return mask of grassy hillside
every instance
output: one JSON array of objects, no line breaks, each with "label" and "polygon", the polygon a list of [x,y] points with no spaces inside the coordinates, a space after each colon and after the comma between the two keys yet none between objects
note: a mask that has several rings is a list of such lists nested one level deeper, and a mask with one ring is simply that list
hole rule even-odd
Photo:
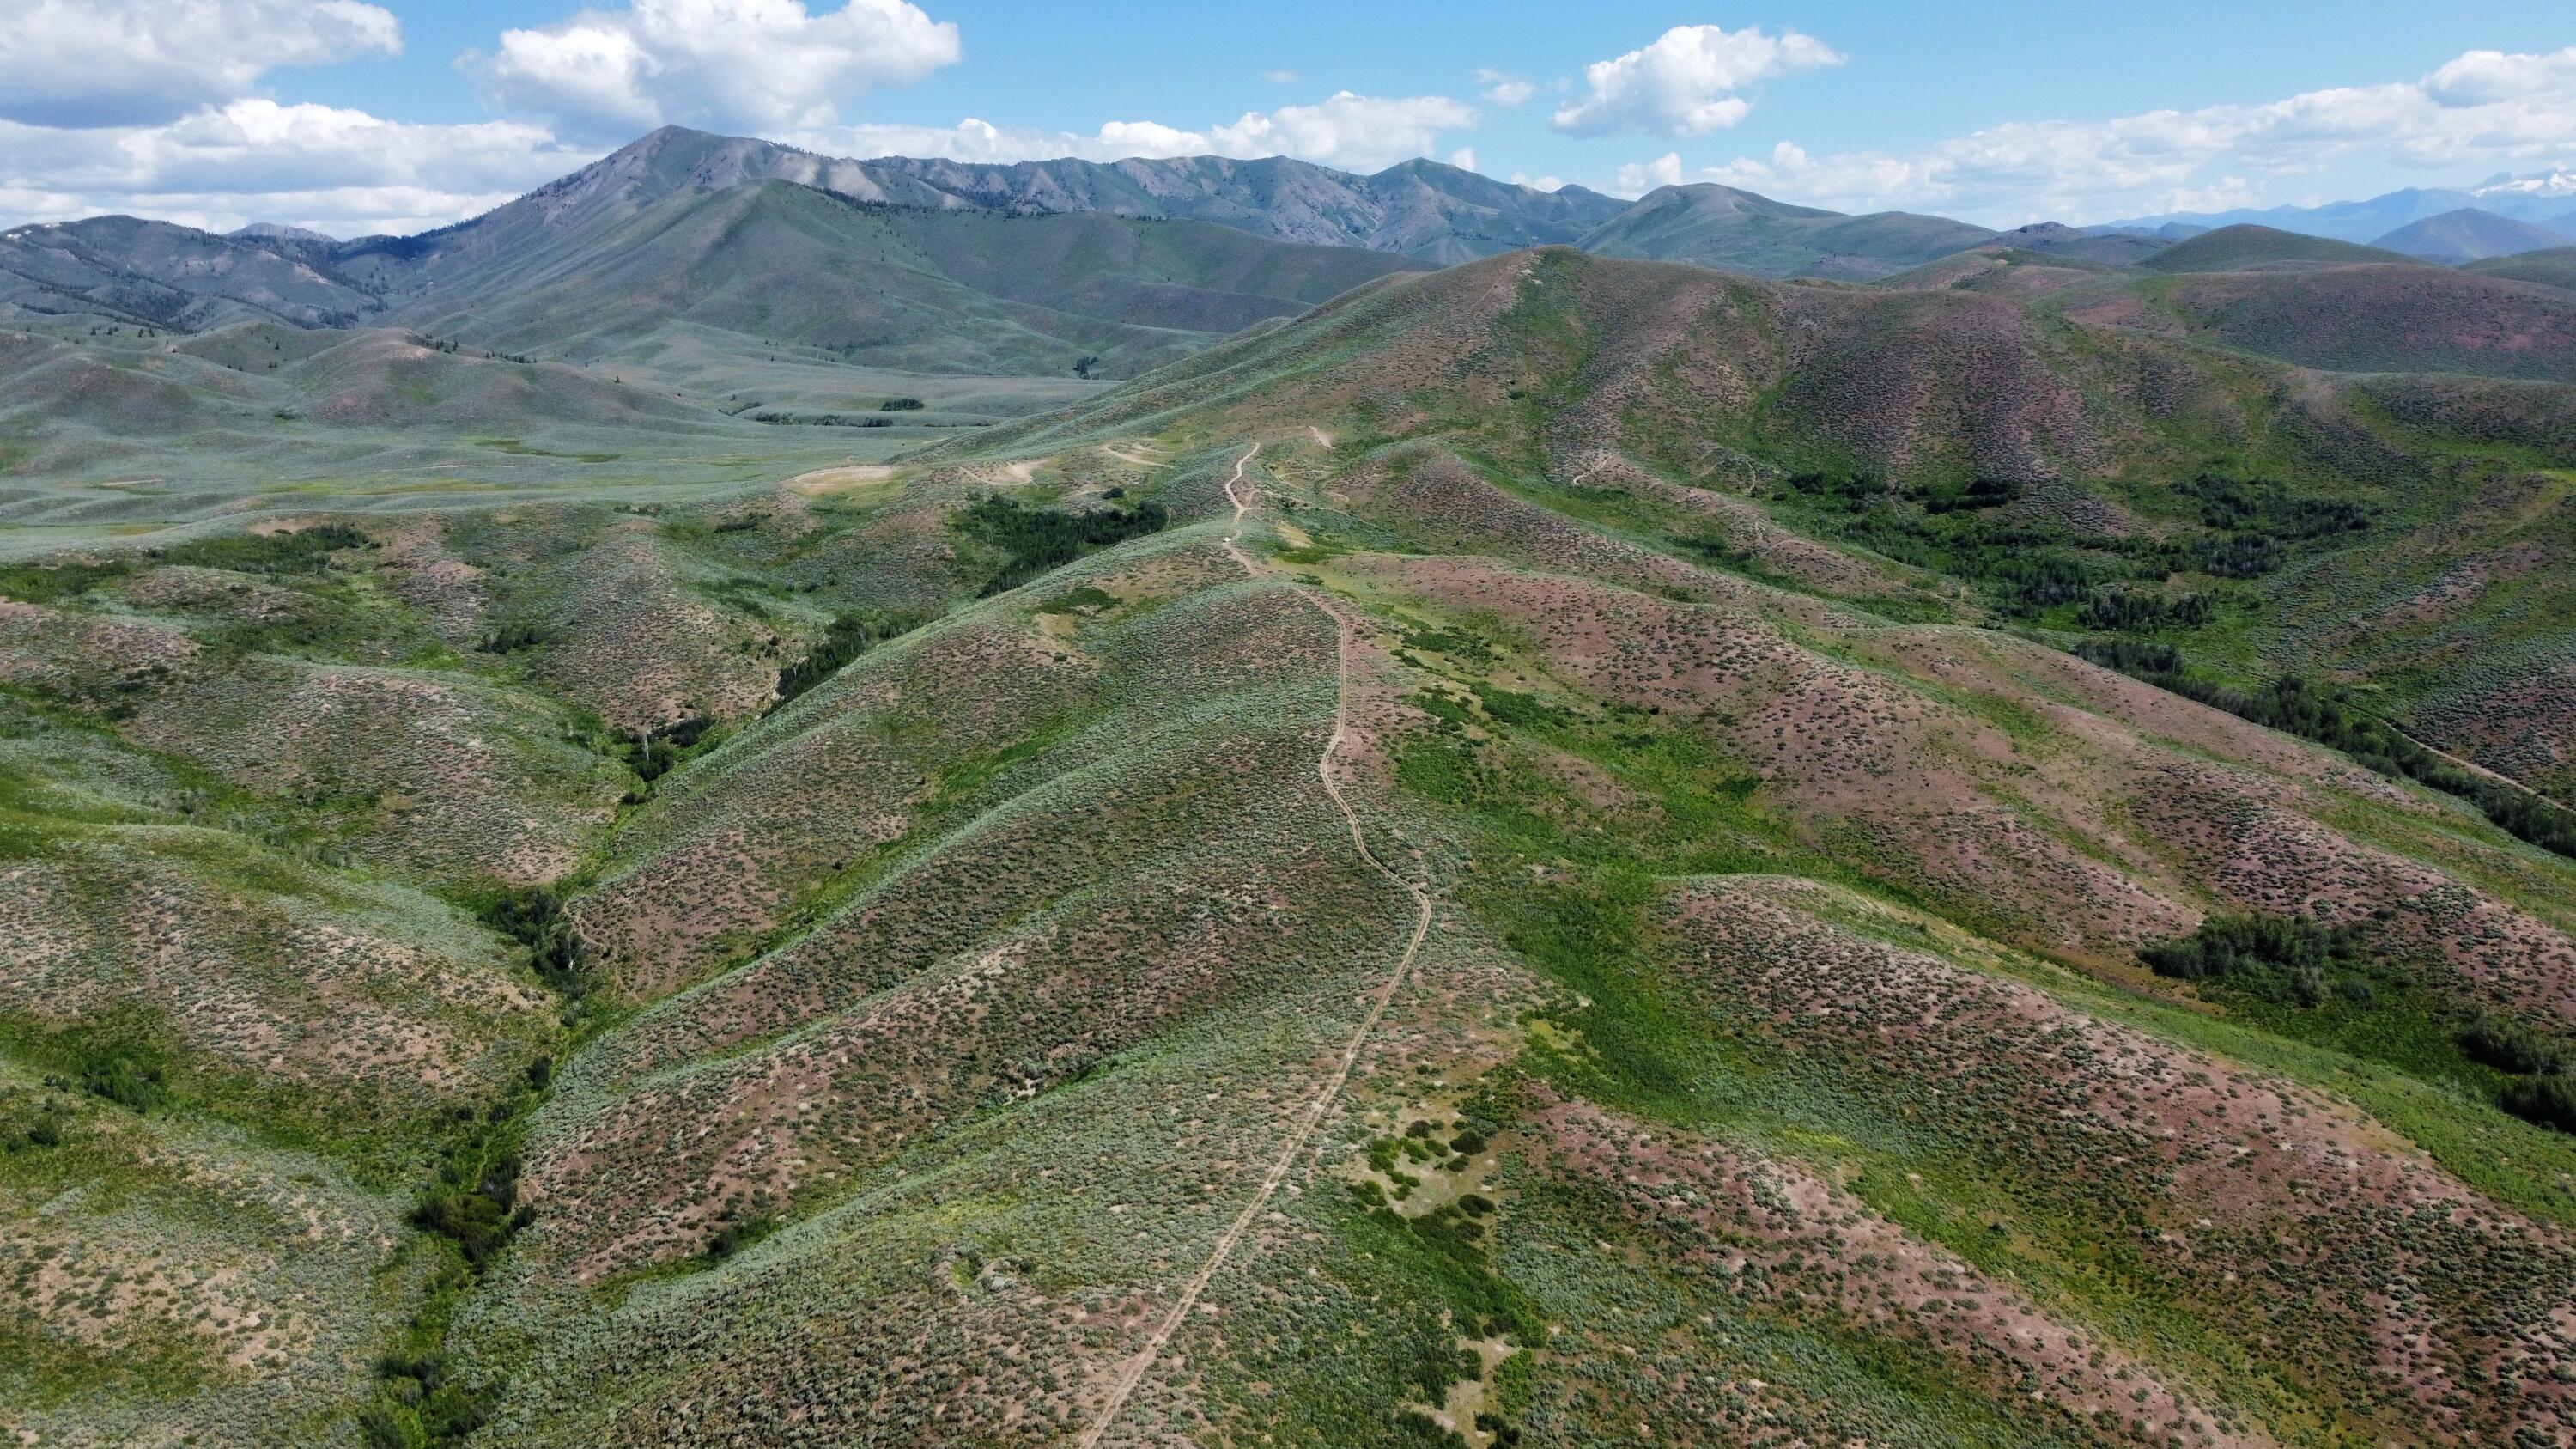
[{"label": "grassy hillside", "polygon": [[[2330,374],[2254,351],[2330,344],[2199,320],[2210,300],[2388,271],[2145,277],[2000,249],[1878,288],[1786,282],[1550,249],[1373,282],[1109,390],[903,458],[659,489],[539,490],[392,510],[317,492],[302,517],[89,545],[0,573],[0,1247],[23,1291],[1,1327],[0,1426],[28,1437],[416,1445],[722,1443],[1436,1446],[1670,1441],[2022,1446],[2545,1442],[2576,1420],[2575,1227],[2576,818],[2495,771],[2563,790],[2567,607],[2568,383],[2461,373],[2454,341],[2412,370]],[[779,246],[855,206],[804,188],[732,187]],[[1047,232],[1034,217],[978,255],[1061,234],[1155,268],[1172,227]],[[256,328],[165,356],[269,387]],[[1306,270],[1208,269],[1210,293],[1313,281]],[[274,338],[279,377],[361,361]],[[2546,290],[2410,267],[2502,299]]]},{"label": "grassy hillside", "polygon": [[2576,247],[2557,247],[2469,262],[2462,269],[2475,274],[2576,290]]},{"label": "grassy hillside", "polygon": [[2411,258],[2379,248],[2249,224],[2223,227],[2189,238],[2137,263],[2145,269],[2170,274],[2288,269],[2407,261]]}]

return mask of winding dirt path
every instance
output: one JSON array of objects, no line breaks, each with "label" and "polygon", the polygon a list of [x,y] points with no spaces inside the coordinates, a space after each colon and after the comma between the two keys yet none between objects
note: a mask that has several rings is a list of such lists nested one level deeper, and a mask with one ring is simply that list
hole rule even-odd
[{"label": "winding dirt path", "polygon": [[[1209,1285],[1283,1185],[1348,1080],[1365,1045],[1381,1021],[1424,944],[1433,916],[1433,900],[1425,887],[1398,874],[1368,844],[1362,824],[1331,771],[1348,735],[1349,657],[1357,635],[1356,619],[1326,598],[1301,586],[1297,592],[1333,620],[1337,631],[1337,698],[1333,733],[1317,764],[1319,780],[1348,826],[1356,851],[1377,871],[1412,897],[1418,910],[1413,930],[1389,977],[1372,993],[1370,1007],[1345,1045],[1334,1071],[1317,1089],[1252,1198],[1216,1241],[1208,1259],[1187,1283],[1140,1350],[1123,1366],[1101,1411],[1079,1442],[1083,1449],[1095,1449]],[[1258,442],[1238,462],[1225,490],[1234,507],[1233,529],[1223,542],[1228,553],[1251,574],[1261,571],[1237,543],[1252,505],[1238,491],[1246,468],[1260,450]]]}]

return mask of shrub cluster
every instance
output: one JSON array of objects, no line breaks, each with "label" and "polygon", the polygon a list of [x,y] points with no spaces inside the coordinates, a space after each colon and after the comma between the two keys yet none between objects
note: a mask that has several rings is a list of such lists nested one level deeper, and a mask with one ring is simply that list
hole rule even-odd
[{"label": "shrub cluster", "polygon": [[2139,957],[2159,976],[2193,982],[2216,981],[2279,1005],[2317,1006],[2337,992],[2367,1001],[2371,987],[2357,971],[2362,959],[2352,932],[2328,927],[2305,917],[2251,914],[2210,916],[2191,935],[2140,950]]},{"label": "shrub cluster", "polygon": [[448,1152],[436,1177],[416,1200],[408,1219],[417,1228],[455,1242],[469,1268],[479,1273],[495,1254],[535,1217],[533,1207],[518,1203],[517,1192],[522,1160],[514,1145],[516,1123],[506,1122],[506,1108],[495,1108],[495,1124],[472,1127]]},{"label": "shrub cluster", "polygon": [[[396,1352],[382,1356],[374,1367],[383,1391],[393,1404],[371,1404],[361,1411],[358,1424],[369,1449],[417,1449],[421,1446],[460,1442],[488,1421],[493,1392],[489,1387],[471,1388],[452,1378],[444,1355],[434,1351],[414,1354]],[[409,1413],[396,1412],[395,1404]]]},{"label": "shrub cluster", "polygon": [[2024,493],[2024,485],[2015,481],[1979,477],[1955,492],[1947,488],[1927,490],[1922,501],[1927,513],[1936,514],[1993,509],[2018,500]]},{"label": "shrub cluster", "polygon": [[840,614],[829,623],[825,634],[804,657],[780,672],[775,709],[824,681],[873,646],[919,626],[926,618],[920,612],[870,609]]},{"label": "shrub cluster", "polygon": [[2498,1096],[2499,1106],[2537,1125],[2576,1134],[2576,1078],[2570,1077],[2571,1055],[2567,1047],[2516,1022],[2481,1014],[2458,1033],[2457,1041],[2466,1056],[2511,1077]]},{"label": "shrub cluster", "polygon": [[256,535],[244,534],[204,539],[150,549],[147,556],[160,562],[274,576],[321,574],[336,551],[369,547],[370,541],[360,529],[345,525],[325,523],[295,531]]},{"label": "shrub cluster", "polygon": [[1006,591],[1098,549],[1161,530],[1169,521],[1168,511],[1159,503],[1146,500],[1129,509],[1105,509],[1065,512],[1026,507],[1009,498],[994,495],[955,515],[954,525],[973,538],[1003,551],[1008,559],[978,593],[986,597]]},{"label": "shrub cluster", "polygon": [[[579,998],[585,985],[583,944],[568,913],[555,893],[541,885],[512,890],[489,901],[478,914],[485,924],[526,946],[532,969],[551,988],[565,997]],[[551,1059],[539,1058],[543,1071],[551,1074]],[[535,1079],[536,1069],[532,1069],[532,1085],[542,1089],[547,1083]]]},{"label": "shrub cluster", "polygon": [[2213,604],[2208,594],[2195,593],[2170,597],[2156,593],[2112,588],[2092,594],[2077,617],[2085,628],[2125,632],[2145,632],[2168,627],[2196,628],[2208,621]]}]

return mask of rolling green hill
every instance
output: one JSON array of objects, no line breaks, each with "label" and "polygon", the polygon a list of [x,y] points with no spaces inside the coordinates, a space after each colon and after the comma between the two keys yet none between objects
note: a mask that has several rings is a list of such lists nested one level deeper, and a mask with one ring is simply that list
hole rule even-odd
[{"label": "rolling green hill", "polygon": [[2464,208],[2409,224],[2375,239],[2373,246],[2445,265],[2457,265],[2493,257],[2502,257],[2566,246],[2571,238],[2561,233],[2473,208]]},{"label": "rolling green hill", "polygon": [[1582,236],[1577,245],[1605,256],[1686,262],[1767,276],[1814,276],[1869,281],[1994,240],[1993,231],[1942,218],[1891,212],[1858,217],[1786,204],[1724,186],[1698,184],[1660,188]]},{"label": "rolling green hill", "polygon": [[2415,261],[2397,252],[2242,223],[2206,232],[2178,243],[2136,263],[2143,269],[2170,274],[2272,270]]},{"label": "rolling green hill", "polygon": [[2530,251],[2467,263],[2462,270],[2479,275],[2576,290],[2576,247],[2558,247],[2546,250]]}]

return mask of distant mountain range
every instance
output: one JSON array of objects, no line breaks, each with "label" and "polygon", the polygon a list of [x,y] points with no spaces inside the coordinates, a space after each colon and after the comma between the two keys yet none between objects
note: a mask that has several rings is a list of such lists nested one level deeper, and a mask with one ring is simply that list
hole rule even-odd
[{"label": "distant mountain range", "polygon": [[[224,234],[118,216],[0,232],[0,316],[198,332],[252,320],[310,327],[394,326],[489,349],[575,362],[661,357],[678,333],[723,352],[803,347],[828,359],[912,370],[1024,375],[1125,376],[1384,275],[1548,244],[1620,258],[1687,262],[1768,277],[1873,282],[1981,248],[2096,266],[2194,270],[2295,267],[2408,257],[2454,265],[2507,256],[2545,254],[2575,229],[2576,173],[2499,179],[2467,191],[2410,191],[2332,207],[2153,218],[2087,229],[2046,222],[2004,232],[1942,217],[1894,211],[1852,216],[1709,184],[1667,186],[1629,203],[1575,186],[1548,192],[1421,159],[1364,177],[1286,158],[1057,161],[988,165],[906,158],[836,159],[769,142],[668,127],[481,217],[416,236],[340,239],[267,223]],[[2346,253],[2290,245],[2293,236],[2327,239]],[[2174,244],[2214,232],[2229,238],[2215,247]]]},{"label": "distant mountain range", "polygon": [[1286,241],[1391,251],[1444,265],[1531,246],[1572,243],[1630,208],[1629,203],[1574,185],[1550,193],[1427,160],[1407,161],[1371,176],[1359,176],[1284,157],[1239,161],[1216,156],[1160,160],[1132,159],[1111,163],[1058,160],[998,166],[892,157],[865,163],[871,170],[910,178],[957,202],[995,210],[1047,212],[1089,211],[1124,216],[1216,222]]},{"label": "distant mountain range", "polygon": [[[2186,235],[2195,230],[2247,224],[2377,246],[2448,263],[2576,243],[2576,171],[2556,169],[2526,177],[2498,176],[2471,188],[2408,188],[2365,200],[2208,213],[2169,213],[2114,222],[2091,230]],[[2440,224],[2423,231],[2413,229],[2433,221]]]}]

